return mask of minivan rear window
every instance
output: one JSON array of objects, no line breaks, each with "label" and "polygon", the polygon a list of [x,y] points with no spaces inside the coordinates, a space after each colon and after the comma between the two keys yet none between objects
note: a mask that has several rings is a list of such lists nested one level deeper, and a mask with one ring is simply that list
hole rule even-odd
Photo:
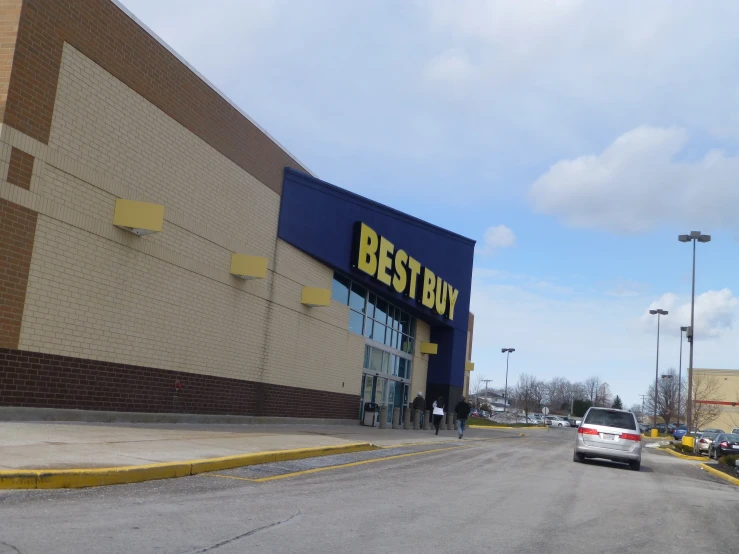
[{"label": "minivan rear window", "polygon": [[586,424],[606,426],[630,430],[636,430],[636,425],[634,416],[631,413],[606,410],[590,410],[584,422]]}]

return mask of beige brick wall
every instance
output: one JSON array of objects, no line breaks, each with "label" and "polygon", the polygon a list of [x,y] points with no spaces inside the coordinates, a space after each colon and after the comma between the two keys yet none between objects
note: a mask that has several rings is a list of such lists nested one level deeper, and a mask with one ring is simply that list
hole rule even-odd
[{"label": "beige brick wall", "polygon": [[425,396],[428,368],[428,354],[420,354],[420,342],[430,342],[430,326],[425,322],[417,320],[416,327],[416,337],[414,349],[415,349],[413,360],[411,387],[413,392],[411,396],[411,401],[418,391],[424,392]]},{"label": "beige brick wall", "polygon": [[[30,192],[0,181],[0,196],[39,212],[39,216],[19,348],[34,351],[355,394],[360,388],[364,345],[363,338],[348,332],[348,307],[333,302],[330,308],[307,308],[300,303],[302,286],[331,287],[332,270],[276,238],[279,196],[160,111],[73,48],[65,44],[50,140],[47,146],[5,126],[0,133],[0,162],[5,162],[11,145],[37,157]],[[111,226],[117,196],[165,204],[164,232],[140,238]],[[268,279],[245,282],[228,275],[230,256],[233,251],[269,257]]]},{"label": "beige brick wall", "polygon": [[[730,433],[733,428],[739,427],[739,370],[729,370],[701,369],[695,368],[693,372],[696,400],[706,400],[732,403],[736,402],[737,406],[723,405],[717,406],[719,416],[702,427],[706,428],[718,428]],[[711,390],[711,394],[706,393]]]}]

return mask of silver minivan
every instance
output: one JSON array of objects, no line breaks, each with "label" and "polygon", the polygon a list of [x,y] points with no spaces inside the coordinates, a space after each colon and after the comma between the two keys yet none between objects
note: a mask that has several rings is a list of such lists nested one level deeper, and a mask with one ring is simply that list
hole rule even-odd
[{"label": "silver minivan", "polygon": [[600,458],[619,462],[628,463],[633,470],[639,471],[641,462],[641,451],[642,447],[640,431],[635,415],[628,411],[612,409],[591,407],[586,413],[576,435],[573,461],[582,462],[587,458]]}]

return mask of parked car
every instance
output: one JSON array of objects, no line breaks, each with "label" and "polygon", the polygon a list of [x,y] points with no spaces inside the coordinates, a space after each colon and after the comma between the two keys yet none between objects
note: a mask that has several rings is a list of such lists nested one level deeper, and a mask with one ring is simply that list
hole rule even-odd
[{"label": "parked car", "polygon": [[554,427],[570,427],[570,422],[560,416],[553,416],[549,415],[544,419],[545,424]]},{"label": "parked car", "polygon": [[683,425],[683,426],[676,427],[673,432],[673,438],[676,440],[681,440],[685,435],[687,432],[687,427]]},{"label": "parked car", "polygon": [[719,433],[705,432],[696,433],[693,452],[697,455],[708,454],[710,445]]},{"label": "parked car", "polygon": [[592,407],[588,409],[576,436],[573,461],[580,463],[587,458],[601,458],[629,464],[632,470],[639,471],[641,462],[641,452],[642,448],[641,437],[635,415],[629,411]]},{"label": "parked car", "polygon": [[[702,432],[708,432],[712,433],[723,434],[726,432],[721,429],[713,428],[706,428],[708,429],[703,429]],[[732,433],[734,432],[733,430]]]},{"label": "parked car", "polygon": [[731,432],[733,434],[739,434],[739,427],[735,428],[733,428]]},{"label": "parked car", "polygon": [[739,434],[729,434],[723,433],[716,436],[709,447],[709,458],[713,458],[717,460],[724,455],[739,454]]}]

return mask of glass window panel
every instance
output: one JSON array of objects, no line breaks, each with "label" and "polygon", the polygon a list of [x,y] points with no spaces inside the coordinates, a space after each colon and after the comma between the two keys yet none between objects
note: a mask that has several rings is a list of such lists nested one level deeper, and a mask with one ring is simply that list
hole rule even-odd
[{"label": "glass window panel", "polygon": [[413,354],[413,339],[406,335],[402,335],[400,351],[401,349],[404,353]]},{"label": "glass window panel", "polygon": [[384,342],[385,345],[390,346],[392,345],[392,336],[393,330],[389,327],[387,327]]},{"label": "glass window panel", "polygon": [[385,326],[376,322],[375,321],[372,335],[372,339],[378,342],[384,342],[384,338],[385,334],[386,326]]},{"label": "glass window panel", "polygon": [[365,347],[365,354],[363,367],[365,368],[369,368],[370,367],[370,363],[371,347],[367,345]]},{"label": "glass window panel", "polygon": [[351,284],[350,307],[354,310],[363,313],[365,312],[367,292],[364,288],[354,283]]},{"label": "glass window panel", "polygon": [[365,337],[370,338],[372,337],[373,323],[374,323],[371,319],[367,319],[365,325],[364,333]]},{"label": "glass window panel", "polygon": [[402,378],[405,378],[407,360],[403,358],[399,358],[398,365],[398,370],[397,375]]},{"label": "glass window panel", "polygon": [[398,358],[395,354],[391,354],[390,357],[390,363],[391,371],[392,375],[398,375]]},{"label": "glass window panel", "polygon": [[369,297],[369,301],[367,309],[367,313],[368,317],[374,317],[376,300],[376,295],[370,292]]},{"label": "glass window panel", "polygon": [[416,323],[416,322],[415,318],[410,318],[409,321],[409,333],[408,333],[411,337],[415,337]]},{"label": "glass window panel", "polygon": [[350,310],[349,325],[349,329],[350,331],[361,335],[363,332],[363,328],[364,318],[363,314],[357,312],[353,310]]},{"label": "glass window panel", "polygon": [[389,374],[391,369],[390,366],[390,354],[386,352],[382,351],[382,372],[385,373]]},{"label": "glass window panel", "polygon": [[375,313],[375,320],[376,320],[384,324],[387,322],[387,314],[388,306],[387,302],[379,298],[378,297],[377,301]]},{"label": "glass window panel", "polygon": [[337,301],[341,302],[346,305],[348,304],[349,300],[349,293],[350,281],[347,279],[337,274],[334,274],[332,289],[332,298]]},{"label": "glass window panel", "polygon": [[406,360],[406,379],[412,379],[412,363],[410,360]]},{"label": "glass window panel", "polygon": [[400,315],[400,329],[403,333],[408,334],[410,334],[409,323],[409,318],[410,316],[406,313],[402,312]]},{"label": "glass window panel", "polygon": [[400,335],[397,331],[393,331],[392,334],[392,340],[390,345],[391,347],[396,349],[400,349],[400,343],[399,345],[400,339]]},{"label": "glass window panel", "polygon": [[371,350],[370,369],[375,372],[380,372],[382,369],[382,351],[378,349],[372,348]]}]

